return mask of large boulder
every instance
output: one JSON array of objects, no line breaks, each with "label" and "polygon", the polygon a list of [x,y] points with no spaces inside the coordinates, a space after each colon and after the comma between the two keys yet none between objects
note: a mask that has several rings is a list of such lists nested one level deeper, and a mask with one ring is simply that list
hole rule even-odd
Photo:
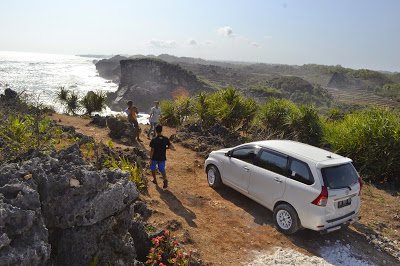
[{"label": "large boulder", "polygon": [[147,248],[149,240],[143,226],[139,226],[133,222],[134,212],[134,203],[138,197],[138,192],[134,183],[128,180],[128,174],[124,172],[107,170],[97,170],[91,165],[86,164],[83,159],[78,145],[74,145],[62,151],[49,155],[39,154],[18,164],[5,164],[0,167],[0,265],[88,265],[95,262],[99,265],[135,265],[138,247],[142,257]]},{"label": "large boulder", "polygon": [[132,137],[133,132],[132,131],[132,126],[128,123],[120,120],[114,117],[109,117],[107,120],[107,126],[110,130],[109,135],[112,138],[116,139],[120,139],[124,137]]},{"label": "large boulder", "polygon": [[0,168],[0,250],[0,265],[44,265],[50,257],[51,248],[48,242],[48,231],[45,225],[41,210],[40,196],[36,190],[36,185],[30,177],[22,175],[17,164],[10,164]]}]

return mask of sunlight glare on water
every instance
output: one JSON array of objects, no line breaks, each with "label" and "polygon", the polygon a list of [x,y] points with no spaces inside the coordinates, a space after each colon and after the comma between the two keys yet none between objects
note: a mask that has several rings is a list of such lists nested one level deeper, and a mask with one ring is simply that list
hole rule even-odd
[{"label": "sunlight glare on water", "polygon": [[[31,99],[39,99],[40,103],[54,107],[56,111],[61,112],[62,108],[60,104],[56,99],[56,94],[61,86],[75,92],[80,96],[84,96],[89,91],[98,91],[111,92],[116,91],[118,85],[110,82],[98,76],[97,71],[92,61],[98,58],[81,57],[72,55],[44,54],[36,53],[14,52],[8,52],[0,51],[0,93],[3,93],[4,89],[8,87],[20,93],[23,92]],[[111,113],[108,107],[105,113]]]}]

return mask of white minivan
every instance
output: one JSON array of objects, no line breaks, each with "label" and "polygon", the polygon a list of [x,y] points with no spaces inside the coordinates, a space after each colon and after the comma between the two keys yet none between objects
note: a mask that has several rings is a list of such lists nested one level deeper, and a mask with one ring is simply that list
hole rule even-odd
[{"label": "white minivan", "polygon": [[205,169],[209,186],[217,188],[224,184],[238,191],[269,209],[273,211],[274,222],[278,230],[286,234],[292,234],[302,228],[306,228],[326,233],[336,230],[357,220],[360,207],[361,180],[350,159],[322,149],[303,143],[287,140],[267,140],[243,144],[232,148],[227,148],[211,152],[205,162]]}]

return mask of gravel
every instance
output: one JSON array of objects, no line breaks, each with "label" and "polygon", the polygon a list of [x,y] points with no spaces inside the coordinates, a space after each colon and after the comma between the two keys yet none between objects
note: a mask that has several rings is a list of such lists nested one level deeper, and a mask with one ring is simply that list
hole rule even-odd
[{"label": "gravel", "polygon": [[372,266],[374,264],[359,256],[353,253],[349,244],[344,244],[339,241],[332,243],[327,242],[325,246],[321,247],[319,251],[320,256],[309,256],[288,248],[276,247],[273,252],[269,251],[261,252],[255,250],[253,260],[245,265],[251,266],[274,265],[309,265],[328,266],[332,265],[351,266]]}]

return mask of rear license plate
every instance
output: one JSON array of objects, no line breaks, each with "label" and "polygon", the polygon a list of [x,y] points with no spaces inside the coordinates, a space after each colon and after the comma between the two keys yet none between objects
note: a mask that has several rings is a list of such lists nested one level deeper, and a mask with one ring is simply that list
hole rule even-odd
[{"label": "rear license plate", "polygon": [[351,198],[347,198],[349,199],[343,200],[338,202],[338,208],[341,208],[346,206],[351,205]]}]

